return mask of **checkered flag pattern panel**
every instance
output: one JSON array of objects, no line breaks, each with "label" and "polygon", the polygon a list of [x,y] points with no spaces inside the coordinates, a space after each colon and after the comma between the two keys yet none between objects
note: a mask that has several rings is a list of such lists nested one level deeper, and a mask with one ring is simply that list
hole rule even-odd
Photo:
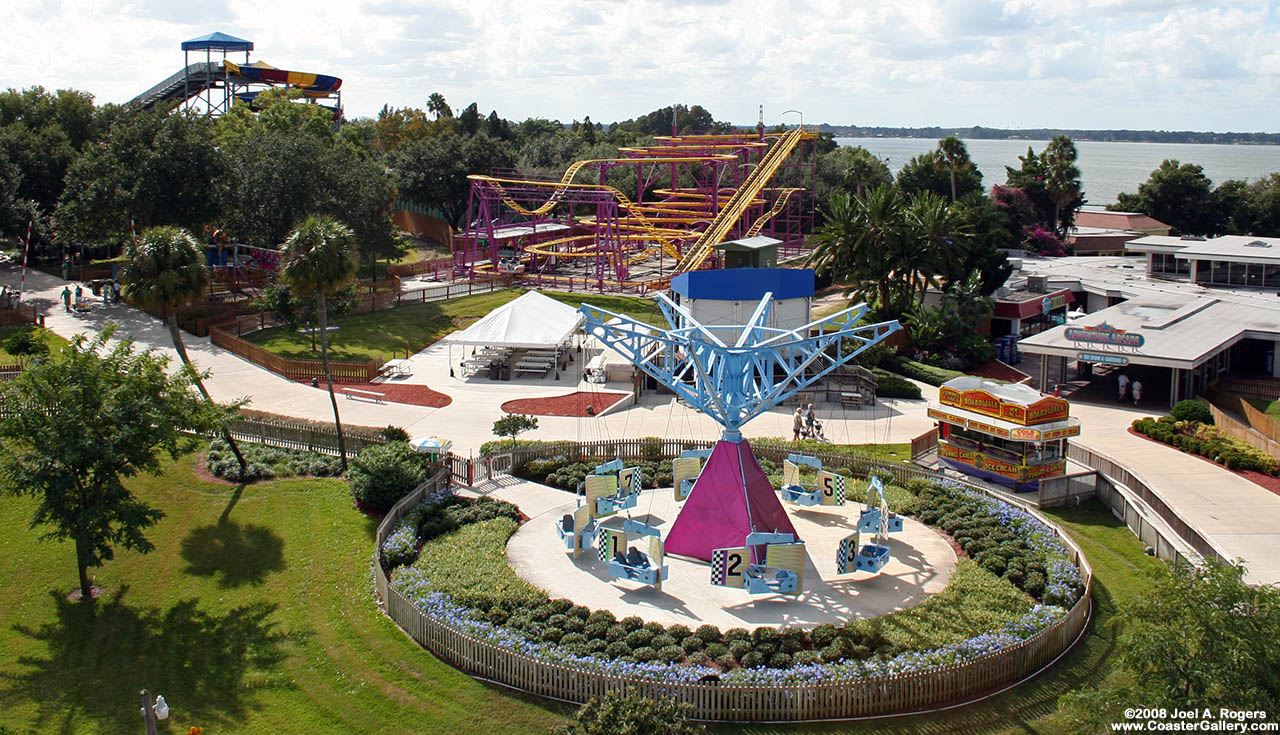
[{"label": "checkered flag pattern panel", "polygon": [[712,551],[711,570],[711,584],[722,586],[726,585],[726,550],[722,549],[717,549]]},{"label": "checkered flag pattern panel", "polygon": [[606,530],[602,530],[597,539],[597,547],[599,559],[604,563],[610,561],[609,551],[610,539],[610,533]]}]

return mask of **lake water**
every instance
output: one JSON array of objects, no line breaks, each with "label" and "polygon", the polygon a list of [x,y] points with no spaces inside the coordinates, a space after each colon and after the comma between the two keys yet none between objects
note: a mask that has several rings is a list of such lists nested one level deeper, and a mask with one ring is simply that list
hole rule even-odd
[{"label": "lake water", "polygon": [[[1078,161],[1087,203],[1099,205],[1114,203],[1119,192],[1136,193],[1137,189],[1166,158],[1200,165],[1215,186],[1228,179],[1256,180],[1280,170],[1280,145],[1223,145],[1077,141]],[[1048,141],[965,139],[970,157],[983,175],[984,188],[989,191],[992,185],[1006,183],[1005,166],[1018,167],[1029,146],[1041,153]],[[922,138],[835,138],[840,145],[860,146],[886,162],[894,176],[914,156],[936,149],[937,140]]]}]

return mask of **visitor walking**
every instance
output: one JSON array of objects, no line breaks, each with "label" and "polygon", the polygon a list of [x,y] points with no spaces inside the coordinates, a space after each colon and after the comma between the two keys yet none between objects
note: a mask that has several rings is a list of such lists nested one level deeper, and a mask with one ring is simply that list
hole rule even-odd
[{"label": "visitor walking", "polygon": [[69,276],[71,265],[69,257],[65,257],[61,265],[61,269],[62,277],[64,281],[69,280]]},{"label": "visitor walking", "polygon": [[813,403],[808,403],[805,415],[805,424],[806,434],[809,438],[813,438],[815,435],[814,426],[815,428],[816,418]]},{"label": "visitor walking", "polygon": [[1121,403],[1125,401],[1130,382],[1126,372],[1120,372],[1118,379],[1118,399]]},{"label": "visitor walking", "polygon": [[1141,381],[1135,378],[1132,382],[1131,386],[1132,390],[1133,402],[1136,407],[1138,405],[1142,396],[1143,387]]},{"label": "visitor walking", "polygon": [[64,310],[70,313],[71,307],[71,301],[72,293],[69,286],[64,286],[61,296],[64,303]]},{"label": "visitor walking", "polygon": [[793,416],[793,441],[799,441],[804,425],[803,408],[798,405]]}]

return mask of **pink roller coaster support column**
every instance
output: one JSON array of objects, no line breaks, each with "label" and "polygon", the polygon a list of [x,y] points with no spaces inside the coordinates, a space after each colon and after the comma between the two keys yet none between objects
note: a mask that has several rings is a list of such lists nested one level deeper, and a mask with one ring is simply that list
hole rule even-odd
[{"label": "pink roller coaster support column", "polygon": [[771,484],[755,458],[748,441],[744,439],[738,443],[721,440],[717,443],[665,541],[666,552],[710,561],[712,549],[741,546],[751,531],[796,533]]}]

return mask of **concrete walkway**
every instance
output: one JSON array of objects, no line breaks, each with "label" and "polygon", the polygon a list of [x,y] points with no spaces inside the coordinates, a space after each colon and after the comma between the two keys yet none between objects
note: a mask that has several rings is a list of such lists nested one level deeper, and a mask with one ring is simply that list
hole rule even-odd
[{"label": "concrete walkway", "polygon": [[[1134,417],[1157,414],[1116,403],[1073,401],[1072,412],[1082,420],[1080,443],[1124,465],[1158,491],[1165,501],[1230,557],[1244,559],[1250,582],[1280,584],[1280,497],[1216,465],[1126,432]],[[427,385],[452,397],[450,406],[435,409],[391,403],[379,404],[339,399],[344,424],[404,427],[411,435],[436,434],[453,440],[455,451],[465,454],[493,438],[492,422],[502,415],[501,404],[511,399],[559,396],[575,390],[629,390],[629,385],[598,385],[577,381],[578,371],[590,353],[578,358],[560,380],[523,378],[505,382],[449,377],[449,365],[461,359],[462,350],[437,343],[410,358],[413,374],[403,382]],[[183,334],[193,362],[213,373],[207,384],[214,398],[223,402],[248,396],[251,408],[324,422],[333,419],[327,393],[280,377],[211,344],[209,340]],[[712,420],[679,404],[670,396],[644,395],[637,406],[592,419],[541,417],[538,428],[520,438],[594,440],[665,436],[680,436],[711,441],[719,435]],[[121,325],[117,334],[175,358],[164,324],[147,314],[122,304],[102,306],[100,300],[88,315],[64,313],[59,295],[66,281],[30,269],[26,302],[40,305],[50,329],[65,337],[98,329],[109,321]],[[888,399],[858,411],[829,408],[819,411],[828,438],[837,443],[903,443],[933,427],[922,401]],[[759,417],[745,428],[747,437],[790,437],[790,408],[778,408]],[[0,265],[0,285],[17,288],[21,268]],[[922,385],[926,398],[936,400],[937,389]]]}]

